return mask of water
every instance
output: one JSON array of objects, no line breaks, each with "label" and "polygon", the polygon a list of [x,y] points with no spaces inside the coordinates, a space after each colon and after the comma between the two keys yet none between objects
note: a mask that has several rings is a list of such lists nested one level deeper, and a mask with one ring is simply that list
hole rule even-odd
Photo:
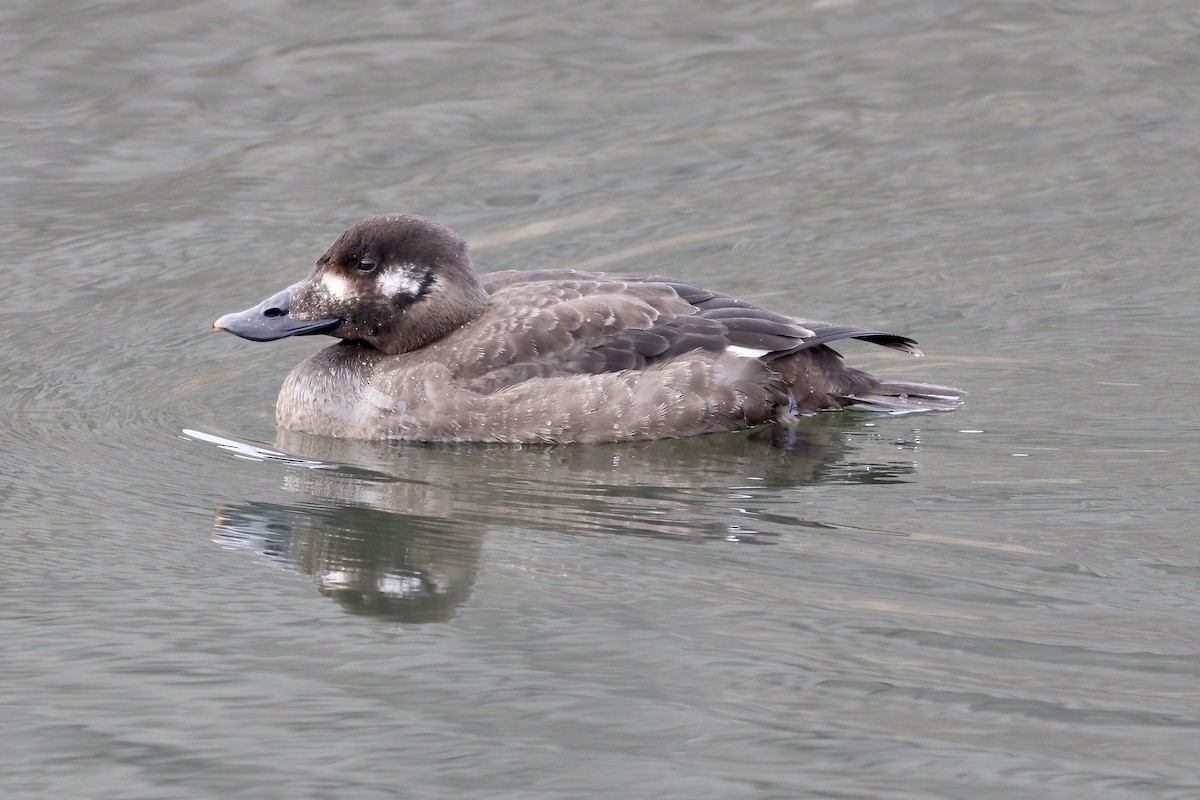
[{"label": "water", "polygon": [[[1200,20],[1190,4],[865,2],[726,4],[323,4],[213,0],[189,4],[9,2],[0,12],[3,275],[0,659],[0,796],[7,798],[409,797],[522,798],[1200,798],[1200,548],[1196,545],[1200,282],[1196,271]],[[576,266],[672,274],[799,314],[911,333],[930,356],[916,361],[867,346],[846,348],[850,360],[885,375],[966,386],[971,402],[958,413],[899,418],[852,413],[809,420],[796,453],[773,451],[747,434],[609,447],[416,447],[277,436],[270,413],[281,378],[317,341],[254,345],[208,332],[211,321],[297,279],[340,229],[368,214],[395,209],[433,215],[469,238],[481,268]]]}]

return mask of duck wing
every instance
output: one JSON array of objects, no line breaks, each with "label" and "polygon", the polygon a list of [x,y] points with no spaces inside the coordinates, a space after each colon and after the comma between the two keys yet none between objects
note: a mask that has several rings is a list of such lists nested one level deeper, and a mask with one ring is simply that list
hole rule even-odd
[{"label": "duck wing", "polygon": [[471,363],[460,363],[459,381],[465,388],[488,393],[534,378],[643,369],[696,350],[769,361],[845,338],[858,338],[909,352],[917,352],[913,340],[880,331],[796,319],[763,308],[752,303],[669,278],[580,272],[571,270],[490,273],[482,277],[484,287],[493,297],[492,310],[469,325]]}]

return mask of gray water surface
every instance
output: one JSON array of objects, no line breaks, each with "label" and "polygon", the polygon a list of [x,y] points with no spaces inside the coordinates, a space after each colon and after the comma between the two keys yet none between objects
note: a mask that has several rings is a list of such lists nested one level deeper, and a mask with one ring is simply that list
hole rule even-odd
[{"label": "gray water surface", "polygon": [[[0,798],[98,798],[1191,798],[1200,797],[1200,424],[1200,272],[1194,266],[1200,233],[1200,18],[1192,3],[1050,2],[534,3],[82,2],[13,1],[0,8],[0,229],[4,237],[0,402]],[[466,235],[481,269],[566,266],[673,275],[792,313],[912,334],[929,354],[918,361],[865,345],[845,348],[848,360],[886,376],[964,386],[972,395],[962,411],[926,416],[828,415],[805,421],[790,452],[746,434],[596,447],[423,446],[342,442],[276,432],[271,412],[280,381],[319,340],[256,345],[208,331],[212,321],[298,279],[341,228],[383,210],[426,213]]]}]

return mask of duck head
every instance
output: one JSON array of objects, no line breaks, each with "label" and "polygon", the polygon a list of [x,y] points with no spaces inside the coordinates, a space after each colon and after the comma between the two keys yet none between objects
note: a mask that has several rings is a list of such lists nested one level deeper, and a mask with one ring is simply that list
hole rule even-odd
[{"label": "duck head", "polygon": [[480,286],[464,241],[449,229],[429,219],[413,215],[383,215],[366,218],[343,233],[316,262],[309,276],[246,310],[221,316],[213,327],[253,341],[268,341],[289,336],[325,334],[350,341],[363,342],[382,352],[395,355],[417,349],[439,339],[479,315],[487,304],[487,295]]}]

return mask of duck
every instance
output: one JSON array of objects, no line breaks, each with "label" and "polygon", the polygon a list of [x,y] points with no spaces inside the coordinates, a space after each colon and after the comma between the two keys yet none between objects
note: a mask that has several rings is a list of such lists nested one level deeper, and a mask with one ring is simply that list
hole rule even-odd
[{"label": "duck", "polygon": [[323,334],[341,340],[300,362],[283,381],[276,404],[276,425],[283,430],[344,439],[514,443],[609,443],[683,437],[794,423],[802,416],[854,407],[893,413],[954,410],[967,394],[954,387],[884,380],[846,365],[830,343],[855,338],[920,357],[916,340],[879,330],[814,321],[777,313],[748,301],[672,278],[560,269],[476,272],[466,241],[443,224],[414,214],[385,214],[366,218],[339,235],[304,278],[252,307],[217,319],[212,327],[254,342]]}]

